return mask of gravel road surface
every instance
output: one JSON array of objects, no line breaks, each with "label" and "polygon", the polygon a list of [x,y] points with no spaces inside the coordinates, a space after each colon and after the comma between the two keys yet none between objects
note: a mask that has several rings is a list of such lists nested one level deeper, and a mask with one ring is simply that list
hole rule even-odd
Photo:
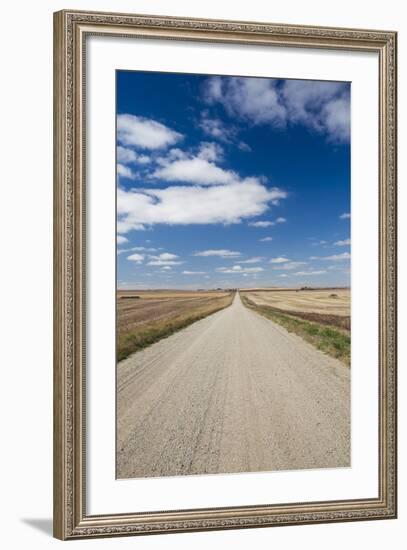
[{"label": "gravel road surface", "polygon": [[295,335],[245,307],[237,293],[232,305],[133,355],[117,365],[117,478],[283,470],[350,466],[350,370],[340,362],[323,354]]}]

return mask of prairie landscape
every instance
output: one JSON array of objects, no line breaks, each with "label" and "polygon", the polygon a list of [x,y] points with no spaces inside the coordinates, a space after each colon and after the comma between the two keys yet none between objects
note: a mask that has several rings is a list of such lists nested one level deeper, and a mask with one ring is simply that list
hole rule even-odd
[{"label": "prairie landscape", "polygon": [[118,290],[117,295],[117,357],[119,361],[126,358],[127,356],[188,325],[231,304],[234,292],[230,291],[204,291],[148,290],[132,291]]},{"label": "prairie landscape", "polygon": [[[347,467],[350,463],[350,383],[350,371],[341,361],[313,347],[298,335],[300,331],[283,328],[279,319],[264,313],[264,306],[252,306],[246,292],[196,293],[179,295],[147,293],[145,298],[118,298],[121,305],[131,301],[131,306],[121,306],[123,323],[123,312],[133,313],[133,334],[139,335],[145,348],[119,362],[117,373],[117,477],[121,478],[241,472],[307,468]],[[215,311],[147,347],[143,332],[151,320],[154,310],[163,316],[155,322],[168,326],[170,309],[174,307],[181,319],[192,319],[188,308],[193,308],[198,318],[211,310]],[[152,333],[155,339],[160,334],[159,330]],[[322,330],[333,330],[326,326]]]},{"label": "prairie landscape", "polygon": [[350,400],[350,351],[351,211],[350,82],[120,70],[116,71],[116,358],[116,478],[126,478],[258,472],[301,469],[349,467],[351,459]]}]

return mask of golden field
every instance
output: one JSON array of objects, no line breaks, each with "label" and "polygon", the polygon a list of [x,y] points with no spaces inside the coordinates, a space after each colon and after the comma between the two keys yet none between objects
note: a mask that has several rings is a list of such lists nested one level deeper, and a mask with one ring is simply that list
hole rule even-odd
[{"label": "golden field", "polygon": [[194,322],[230,305],[235,294],[230,291],[208,291],[146,290],[139,291],[119,290],[117,294],[117,356],[118,362],[132,353],[141,349],[185,327]]},{"label": "golden field", "polygon": [[259,290],[241,291],[241,295],[247,295],[254,302],[258,305],[268,305],[285,311],[310,312],[333,315],[344,316],[350,316],[350,289],[333,289],[303,290]]}]

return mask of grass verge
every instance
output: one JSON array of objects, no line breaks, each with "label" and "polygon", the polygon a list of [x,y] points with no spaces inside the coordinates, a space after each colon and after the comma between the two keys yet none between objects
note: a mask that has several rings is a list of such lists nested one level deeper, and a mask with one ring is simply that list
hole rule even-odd
[{"label": "grass verge", "polygon": [[257,305],[251,300],[245,296],[241,296],[244,305],[271,320],[284,327],[288,332],[292,332],[298,335],[321,351],[340,360],[348,366],[350,366],[351,339],[349,331],[343,330],[324,324],[308,321],[287,313],[279,311],[272,307],[261,305]]},{"label": "grass verge", "polygon": [[229,296],[214,299],[213,303],[192,312],[188,311],[166,319],[162,319],[145,323],[139,327],[135,331],[122,334],[118,334],[117,343],[117,362],[121,361],[133,353],[139,351],[156,342],[171,335],[195,322],[204,318],[231,305],[234,295],[232,292]]}]

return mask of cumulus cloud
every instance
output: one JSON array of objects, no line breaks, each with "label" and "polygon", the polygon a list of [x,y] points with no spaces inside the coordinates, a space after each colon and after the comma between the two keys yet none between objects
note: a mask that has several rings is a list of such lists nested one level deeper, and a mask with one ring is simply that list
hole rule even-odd
[{"label": "cumulus cloud", "polygon": [[231,170],[227,170],[215,164],[215,161],[220,160],[222,149],[219,145],[214,144],[204,143],[196,155],[178,155],[178,158],[174,158],[174,155],[163,158],[160,162],[161,166],[152,173],[152,177],[165,181],[176,182],[184,182],[202,185],[209,185],[230,184],[239,181],[239,177],[237,173]]},{"label": "cumulus cloud", "polygon": [[207,135],[212,138],[228,144],[235,144],[241,151],[250,152],[251,150],[250,146],[246,143],[238,139],[238,128],[230,124],[226,125],[221,119],[211,117],[206,109],[202,114],[202,117],[199,125],[202,131]]},{"label": "cumulus cloud", "polygon": [[230,268],[224,267],[215,268],[217,269],[214,271],[226,274],[253,274],[258,273],[264,271],[264,269],[260,267],[251,267],[247,268],[243,267],[240,265],[234,265],[234,266]]},{"label": "cumulus cloud", "polygon": [[117,243],[119,245],[124,244],[129,241],[128,240],[127,238],[121,235],[117,235],[117,239],[116,237]]},{"label": "cumulus cloud", "polygon": [[134,150],[129,148],[123,147],[119,145],[117,148],[117,159],[118,163],[127,164],[136,163],[142,164],[146,164],[150,162],[150,158],[146,155],[141,154],[137,154]]},{"label": "cumulus cloud", "polygon": [[117,162],[125,164],[129,163],[134,162],[137,160],[137,154],[131,149],[120,146],[118,146],[117,149]]},{"label": "cumulus cloud", "polygon": [[208,103],[222,103],[227,112],[232,116],[237,116],[250,121],[256,124],[267,123],[271,123],[278,126],[285,126],[286,122],[286,114],[284,106],[281,102],[277,90],[270,79],[252,78],[220,77],[215,76],[208,79],[205,86],[204,93],[205,98]]},{"label": "cumulus cloud", "polygon": [[340,142],[349,141],[350,133],[350,105],[349,88],[347,84],[336,82],[306,81],[297,80],[286,80],[282,92],[287,110],[287,116],[290,122],[299,123],[314,130],[327,134],[330,139]]},{"label": "cumulus cloud", "polygon": [[345,253],[328,256],[322,256],[324,257],[318,256],[313,256],[309,259],[313,260],[317,260],[338,261],[343,261],[350,260],[351,258],[351,254],[347,252],[343,252]]},{"label": "cumulus cloud", "polygon": [[333,244],[336,246],[350,246],[351,242],[351,240],[349,237],[348,239],[340,240],[337,241]]},{"label": "cumulus cloud", "polygon": [[203,275],[207,273],[203,271],[193,271],[185,270],[181,272],[183,273],[181,274],[188,275]]},{"label": "cumulus cloud", "polygon": [[178,255],[171,253],[170,253],[164,252],[166,253],[161,253],[157,256],[150,256],[155,259],[166,260],[173,260],[178,258]]},{"label": "cumulus cloud", "polygon": [[208,111],[204,111],[199,125],[204,133],[212,138],[217,139],[226,143],[230,143],[236,136],[237,131],[233,126],[229,125],[225,125],[223,121],[217,118],[210,118]]},{"label": "cumulus cloud", "polygon": [[283,257],[275,257],[270,260],[270,263],[276,264],[285,263],[291,261],[287,258]]},{"label": "cumulus cloud", "polygon": [[168,266],[179,265],[184,262],[178,260],[179,256],[172,253],[165,252],[158,255],[149,255],[150,261],[146,265],[155,266]]},{"label": "cumulus cloud", "polygon": [[298,124],[326,135],[330,140],[338,142],[348,142],[350,134],[350,104],[349,87],[346,83],[299,80],[292,80],[280,81],[275,79],[253,78],[217,77],[207,79],[204,89],[204,98],[208,104],[221,103],[229,115],[246,120],[256,125],[269,124],[275,127],[283,128],[290,124]]},{"label": "cumulus cloud", "polygon": [[213,250],[207,250],[201,251],[194,253],[194,256],[203,257],[214,257],[229,258],[233,258],[241,256],[241,253],[237,251],[233,251],[225,249],[217,249]]},{"label": "cumulus cloud", "polygon": [[144,259],[145,256],[143,254],[135,253],[131,255],[126,258],[131,261],[135,261],[137,263],[141,263]]},{"label": "cumulus cloud", "polygon": [[129,167],[119,163],[117,165],[117,175],[120,177],[131,179],[133,180],[135,177],[135,176],[132,171]]},{"label": "cumulus cloud", "polygon": [[351,214],[349,213],[344,213],[340,215],[339,218],[343,220],[344,219],[349,219],[351,218]]},{"label": "cumulus cloud", "polygon": [[273,270],[293,270],[307,264],[307,262],[303,261],[290,261],[286,263],[280,263],[272,267]]},{"label": "cumulus cloud", "polygon": [[178,160],[164,167],[157,170],[152,176],[166,181],[189,182],[204,185],[228,184],[234,182],[237,178],[236,173],[219,167],[205,159],[197,157],[188,159]]},{"label": "cumulus cloud", "polygon": [[175,144],[183,138],[182,134],[157,121],[144,117],[127,114],[121,114],[117,116],[117,137],[119,142],[125,146],[135,146],[144,149],[152,150],[164,148]]},{"label": "cumulus cloud", "polygon": [[156,259],[158,260],[152,260],[147,263],[147,265],[152,266],[167,266],[180,265],[184,262],[180,261],[166,260],[162,260]]},{"label": "cumulus cloud", "polygon": [[274,239],[270,236],[262,238],[261,237],[260,242],[270,242]]},{"label": "cumulus cloud", "polygon": [[253,257],[243,261],[240,261],[240,263],[245,264],[251,264],[258,263],[264,260],[264,257]]},{"label": "cumulus cloud", "polygon": [[265,228],[269,227],[274,225],[274,222],[268,221],[257,221],[255,222],[249,222],[248,225],[252,227]]},{"label": "cumulus cloud", "polygon": [[227,185],[219,185],[207,187],[199,186],[172,186],[162,189],[151,188],[147,189],[140,188],[125,190],[119,187],[117,193],[117,204],[118,220],[117,229],[119,233],[126,233],[131,230],[144,229],[146,225],[159,224],[176,224],[180,225],[193,224],[236,224],[245,219],[261,215],[269,208],[269,203],[279,197],[285,197],[286,193],[278,188],[268,188],[263,185],[255,178],[246,178],[245,180]]},{"label": "cumulus cloud", "polygon": [[202,159],[210,161],[217,161],[222,160],[223,156],[223,147],[216,143],[212,142],[202,142],[199,147],[197,156]]},{"label": "cumulus cloud", "polygon": [[[282,217],[278,217],[275,221],[266,220],[262,220],[254,222],[249,222],[248,225],[252,227],[256,227],[265,228],[273,226],[277,224],[285,223],[286,219]],[[274,199],[273,204],[278,204],[278,202],[279,198],[286,198],[284,197],[278,197],[277,199]]]}]

